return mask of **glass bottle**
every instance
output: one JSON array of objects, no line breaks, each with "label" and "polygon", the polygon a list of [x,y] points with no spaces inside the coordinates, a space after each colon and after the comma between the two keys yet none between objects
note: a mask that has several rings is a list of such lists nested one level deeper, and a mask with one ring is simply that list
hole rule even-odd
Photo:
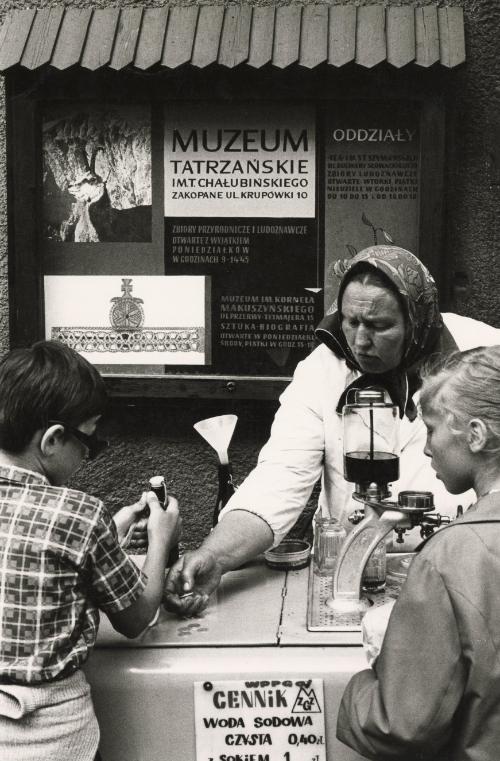
[{"label": "glass bottle", "polygon": [[347,481],[355,483],[357,492],[363,492],[364,488],[372,483],[383,485],[396,481],[399,477],[399,415],[397,406],[385,400],[385,391],[381,388],[374,387],[366,389],[350,389],[343,414],[344,460],[344,476]]},{"label": "glass bottle", "polygon": [[[168,500],[168,493],[166,483],[164,476],[154,476],[149,479],[149,487],[156,495],[162,508],[167,510]],[[167,567],[171,567],[179,558],[179,545],[177,544],[171,547],[169,553],[167,561]]]}]

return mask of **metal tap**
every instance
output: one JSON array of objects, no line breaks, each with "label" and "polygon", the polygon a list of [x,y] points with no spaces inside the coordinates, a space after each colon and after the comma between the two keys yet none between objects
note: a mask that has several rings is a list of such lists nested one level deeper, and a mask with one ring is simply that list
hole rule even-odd
[{"label": "metal tap", "polygon": [[443,516],[438,513],[433,515],[428,515],[424,518],[420,524],[420,534],[422,538],[426,538],[434,533],[434,530],[442,525],[447,525],[451,522],[451,518],[448,516]]},{"label": "metal tap", "polygon": [[362,521],[364,519],[365,515],[364,510],[361,508],[357,508],[352,514],[348,516],[348,520],[354,525],[356,525]]}]

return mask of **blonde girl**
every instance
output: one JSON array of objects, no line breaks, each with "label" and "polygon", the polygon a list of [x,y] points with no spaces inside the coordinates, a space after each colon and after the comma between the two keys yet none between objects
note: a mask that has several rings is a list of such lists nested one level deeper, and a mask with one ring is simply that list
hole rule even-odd
[{"label": "blonde girl", "polygon": [[425,450],[437,475],[452,494],[473,487],[478,501],[461,517],[429,538],[412,562],[406,582],[392,612],[380,654],[373,668],[354,675],[345,692],[338,716],[337,737],[368,758],[428,761],[493,761],[499,757],[500,740],[500,345],[457,353],[424,372],[420,403],[427,434]]}]

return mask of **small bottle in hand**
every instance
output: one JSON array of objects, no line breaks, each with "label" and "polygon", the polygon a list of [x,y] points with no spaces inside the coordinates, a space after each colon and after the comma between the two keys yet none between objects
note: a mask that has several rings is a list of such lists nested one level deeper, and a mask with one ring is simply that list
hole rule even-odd
[{"label": "small bottle in hand", "polygon": [[[168,495],[167,488],[164,476],[154,476],[149,479],[149,487],[156,495],[161,506],[166,509],[168,505]],[[179,558],[179,545],[175,544],[170,550],[167,562],[168,567],[172,566]]]}]

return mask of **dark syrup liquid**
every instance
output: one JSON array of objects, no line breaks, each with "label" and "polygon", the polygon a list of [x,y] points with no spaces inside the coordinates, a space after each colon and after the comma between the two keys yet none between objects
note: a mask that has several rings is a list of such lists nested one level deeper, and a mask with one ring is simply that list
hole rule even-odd
[{"label": "dark syrup liquid", "polygon": [[395,481],[399,478],[399,457],[391,453],[374,451],[371,456],[370,451],[356,451],[347,453],[344,457],[344,476],[347,481],[355,483],[377,482],[384,483],[389,483]]}]

